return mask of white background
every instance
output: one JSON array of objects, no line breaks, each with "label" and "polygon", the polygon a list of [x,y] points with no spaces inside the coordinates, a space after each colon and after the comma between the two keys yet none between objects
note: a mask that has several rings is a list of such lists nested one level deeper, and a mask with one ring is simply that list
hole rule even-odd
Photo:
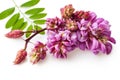
[{"label": "white background", "polygon": [[[111,25],[112,35],[116,39],[117,43],[116,45],[113,45],[113,49],[110,55],[106,55],[102,54],[97,56],[88,51],[84,51],[84,52],[77,49],[70,53],[69,54],[67,59],[57,59],[52,56],[53,55],[48,54],[46,59],[43,61],[37,64],[33,65],[28,60],[24,63],[20,65],[13,65],[13,61],[16,55],[16,52],[20,49],[22,49],[24,45],[24,41],[22,40],[14,40],[4,37],[4,34],[10,31],[5,29],[5,22],[9,19],[7,19],[0,21],[0,80],[120,80],[120,32],[120,9],[120,4],[119,0],[41,0],[40,4],[36,6],[43,7],[45,7],[48,14],[47,18],[48,17],[52,17],[59,16],[60,18],[60,13],[59,9],[67,4],[73,4],[74,8],[78,10],[88,10],[93,11],[97,13],[98,17],[102,17],[108,20],[112,26]],[[10,7],[14,6],[12,0],[0,0],[0,12]],[[33,40],[35,41],[39,40],[44,41],[46,41],[46,37],[38,36]],[[20,4],[28,0],[15,0],[17,4]],[[32,48],[31,44],[28,49],[28,51]]]}]

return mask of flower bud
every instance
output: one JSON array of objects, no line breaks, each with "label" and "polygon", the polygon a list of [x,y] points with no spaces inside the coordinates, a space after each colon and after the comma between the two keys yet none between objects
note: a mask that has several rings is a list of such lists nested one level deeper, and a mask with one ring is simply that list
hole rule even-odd
[{"label": "flower bud", "polygon": [[9,33],[5,34],[6,37],[11,38],[18,38],[24,35],[23,31],[19,30],[15,30],[11,31]]},{"label": "flower bud", "polygon": [[27,52],[23,49],[22,49],[18,51],[16,57],[15,62],[14,60],[14,64],[18,64],[22,62],[24,59],[25,61],[26,55],[27,57]]}]

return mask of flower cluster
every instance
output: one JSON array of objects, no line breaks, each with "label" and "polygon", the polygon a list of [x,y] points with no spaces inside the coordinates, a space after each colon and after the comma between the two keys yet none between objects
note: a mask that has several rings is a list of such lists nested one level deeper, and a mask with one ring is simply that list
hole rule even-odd
[{"label": "flower cluster", "polygon": [[28,33],[33,33],[31,36],[25,39],[25,47],[22,49],[18,51],[16,58],[14,62],[16,64],[18,64],[22,62],[26,58],[27,54],[26,48],[31,39],[37,35],[38,34],[46,30],[47,34],[47,41],[44,45],[42,42],[37,42],[32,50],[31,49],[30,56],[30,62],[34,63],[33,64],[37,63],[41,60],[45,59],[47,51],[48,51],[52,54],[57,58],[66,58],[68,53],[76,48],[78,48],[81,50],[89,50],[93,52],[96,55],[101,52],[108,55],[109,54],[111,53],[112,47],[112,43],[116,43],[115,39],[112,36],[111,38],[111,34],[110,25],[108,21],[102,18],[98,18],[96,14],[94,12],[88,11],[79,10],[81,11],[75,11],[75,10],[71,4],[70,5],[66,5],[65,7],[60,9],[62,18],[54,17],[56,18],[48,18],[46,22],[46,28],[38,30],[23,31],[21,30],[14,30],[6,34],[5,36],[9,38],[19,38],[25,34]]},{"label": "flower cluster", "polygon": [[107,54],[111,54],[110,53],[112,49],[112,44],[110,43],[116,43],[115,39],[112,37],[111,36],[110,25],[108,21],[102,18],[97,18],[97,16],[94,12],[88,11],[75,11],[71,4],[70,4],[61,9],[61,12],[62,18],[54,17],[56,18],[51,18],[47,19],[47,29],[48,29],[47,33],[48,37],[47,38],[48,42],[47,43],[47,47],[50,52],[51,53],[55,56],[59,58],[66,58],[68,52],[74,50],[76,48],[80,48],[82,50],[89,50],[93,52],[94,54],[98,54],[100,52]]}]

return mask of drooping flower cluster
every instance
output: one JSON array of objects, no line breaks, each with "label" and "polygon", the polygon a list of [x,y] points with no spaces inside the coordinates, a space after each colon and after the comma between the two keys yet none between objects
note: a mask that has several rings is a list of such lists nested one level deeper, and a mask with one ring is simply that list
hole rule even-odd
[{"label": "drooping flower cluster", "polygon": [[94,54],[98,54],[100,52],[107,54],[109,54],[110,53],[112,49],[112,44],[110,43],[116,43],[115,39],[111,37],[110,25],[108,21],[102,18],[97,18],[97,16],[94,12],[88,11],[75,11],[71,4],[70,4],[61,9],[61,12],[62,18],[57,18],[59,17],[53,18],[51,18],[47,19],[47,26],[48,32],[47,30],[48,38],[47,36],[48,41],[47,43],[47,47],[50,52],[51,53],[55,56],[59,58],[63,58],[67,57],[67,53],[70,51],[74,50],[76,48],[80,48],[82,50],[89,50],[93,52]]},{"label": "drooping flower cluster", "polygon": [[65,7],[60,9],[62,18],[54,17],[56,18],[48,18],[46,24],[47,24],[46,28],[38,30],[37,29],[28,31],[16,30],[11,31],[5,35],[6,37],[11,38],[15,38],[13,39],[19,38],[25,34],[27,33],[29,34],[33,33],[31,36],[25,39],[25,45],[24,49],[19,50],[16,56],[16,58],[14,62],[14,64],[18,64],[22,62],[26,58],[27,54],[27,51],[26,51],[28,43],[30,42],[30,40],[38,34],[46,30],[47,30],[47,43],[43,44],[42,42],[37,42],[32,50],[31,49],[30,56],[30,62],[32,62],[34,64],[40,61],[41,60],[45,59],[47,51],[48,51],[56,57],[59,58],[66,58],[68,53],[76,48],[78,48],[81,50],[88,50],[92,51],[95,55],[101,52],[108,55],[109,54],[111,53],[112,47],[112,43],[116,43],[115,39],[112,36],[111,38],[111,34],[110,25],[108,21],[102,18],[98,18],[96,14],[94,12],[88,11],[79,10],[81,11],[75,11],[75,10],[71,4],[70,5],[66,5]]},{"label": "drooping flower cluster", "polygon": [[69,30],[61,31],[57,32],[49,30],[48,33],[48,41],[47,46],[50,51],[50,53],[53,53],[56,57],[60,58],[64,58],[67,57],[67,54],[65,54],[69,51],[70,51],[74,50],[75,46],[72,41],[74,41],[74,40],[76,37],[77,36],[73,33],[72,35],[71,32]]}]

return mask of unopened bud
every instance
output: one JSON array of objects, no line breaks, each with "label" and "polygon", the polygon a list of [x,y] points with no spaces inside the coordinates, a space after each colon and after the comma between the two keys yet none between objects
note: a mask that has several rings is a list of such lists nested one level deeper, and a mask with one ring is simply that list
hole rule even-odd
[{"label": "unopened bud", "polygon": [[23,34],[23,31],[19,30],[15,30],[11,31],[5,35],[6,37],[11,38],[18,38],[22,36],[23,36],[24,32]]},{"label": "unopened bud", "polygon": [[22,49],[18,51],[16,57],[15,62],[14,60],[14,64],[18,64],[22,62],[24,59],[25,61],[26,55],[27,57],[27,52],[23,49]]}]

